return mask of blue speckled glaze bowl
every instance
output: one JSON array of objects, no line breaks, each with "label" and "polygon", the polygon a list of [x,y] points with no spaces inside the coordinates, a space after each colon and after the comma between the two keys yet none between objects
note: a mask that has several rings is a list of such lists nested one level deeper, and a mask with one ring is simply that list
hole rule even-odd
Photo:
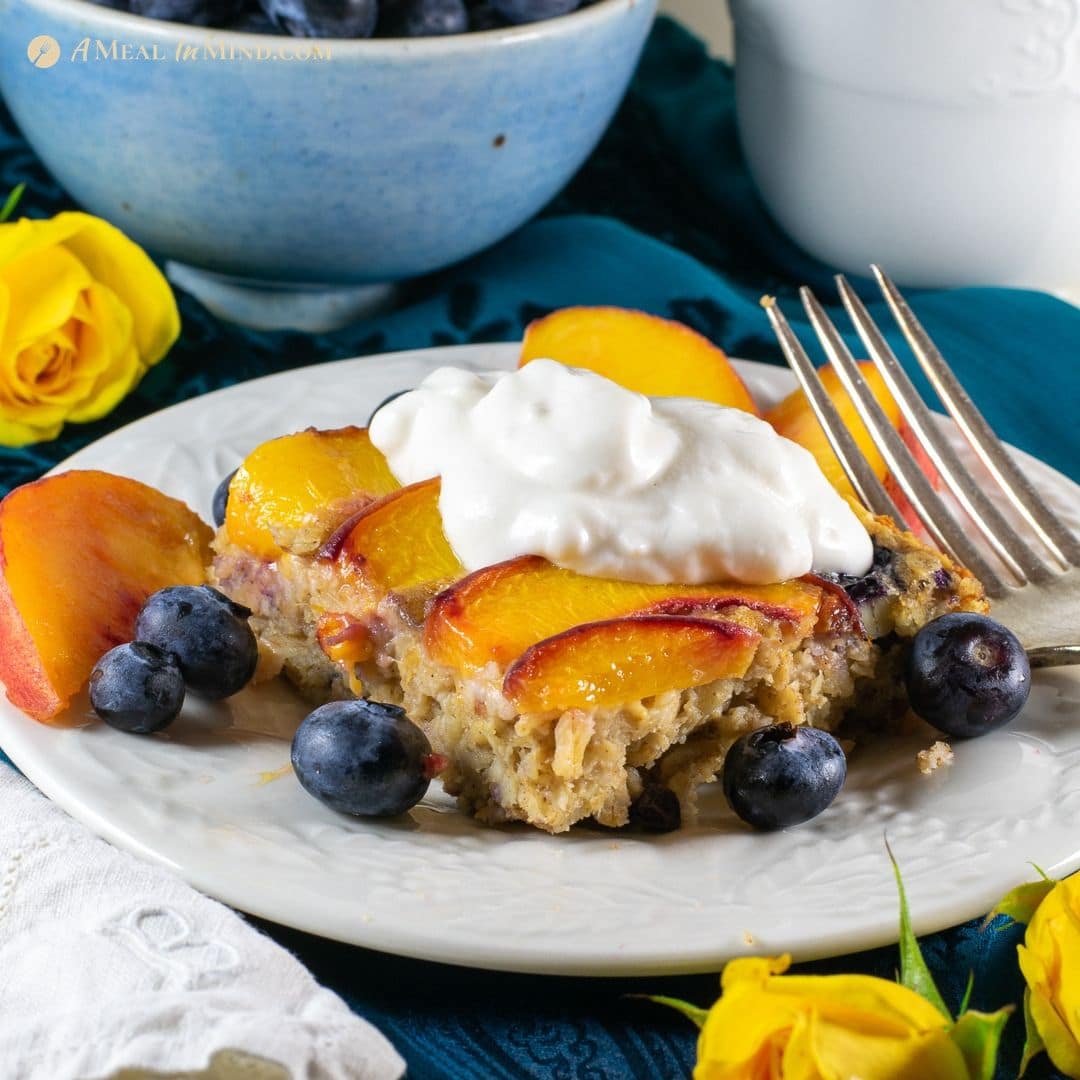
[{"label": "blue speckled glaze bowl", "polygon": [[124,14],[81,0],[0,0],[0,90],[25,136],[54,176],[87,210],[111,220],[154,253],[222,274],[287,284],[354,284],[398,280],[451,264],[499,240],[535,213],[566,183],[599,140],[624,94],[655,13],[656,0],[605,0],[569,16],[517,28],[438,38],[402,40],[316,41],[198,29]]}]

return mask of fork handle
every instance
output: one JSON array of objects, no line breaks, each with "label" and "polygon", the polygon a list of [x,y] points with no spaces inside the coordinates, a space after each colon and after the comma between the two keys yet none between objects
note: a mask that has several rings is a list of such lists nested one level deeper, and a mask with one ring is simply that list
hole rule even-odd
[{"label": "fork handle", "polygon": [[1031,668],[1045,668],[1080,664],[1080,644],[1069,645],[1051,646],[1028,649],[1027,653]]}]

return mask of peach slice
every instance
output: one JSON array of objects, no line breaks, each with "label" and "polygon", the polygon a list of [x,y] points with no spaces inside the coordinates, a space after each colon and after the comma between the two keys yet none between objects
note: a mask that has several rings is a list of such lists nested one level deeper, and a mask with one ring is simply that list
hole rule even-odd
[{"label": "peach slice", "polygon": [[[782,435],[802,445],[812,453],[826,477],[842,495],[855,499],[855,492],[802,390],[798,389],[766,413],[764,418]],[[920,533],[924,532],[917,515],[889,472],[884,459],[872,441],[853,403],[830,364],[818,369],[823,385],[862,452],[896,504],[906,524]],[[862,361],[858,366],[890,423],[896,428],[934,486],[940,487],[940,476],[908,425],[877,367],[870,361]]]},{"label": "peach slice", "polygon": [[17,488],[0,503],[0,675],[12,704],[45,723],[58,715],[87,680],[95,663],[109,648],[131,639],[136,615],[148,595],[167,585],[203,583],[212,532],[186,505],[134,480],[97,471],[71,471]]},{"label": "peach slice", "polygon": [[[855,499],[855,492],[831,446],[801,387],[765,413],[764,417],[778,433],[801,445],[812,453],[826,477],[841,494]],[[884,479],[888,471],[884,460],[871,439],[851,399],[841,384],[838,375],[830,364],[821,368],[818,373],[829,396],[858,446],[862,451],[879,479]],[[862,361],[859,368],[891,424],[900,430],[903,421],[900,410],[888,389],[878,368],[871,361]]]},{"label": "peach slice", "polygon": [[739,606],[753,608],[772,620],[786,622],[803,634],[813,631],[824,593],[820,586],[801,580],[763,586],[732,584],[700,585],[651,585],[588,577],[554,565],[537,556],[525,556],[474,572],[437,596],[425,624],[424,645],[433,659],[449,666],[477,669],[492,661],[504,667],[537,643],[579,625],[636,614],[684,616],[703,611],[715,613]]},{"label": "peach slice", "polygon": [[335,557],[360,571],[365,580],[380,591],[401,590],[430,583],[457,580],[466,573],[444,534],[439,508],[440,480],[435,478],[404,487],[384,497],[360,512],[341,530],[344,534],[337,542],[333,537],[322,551],[323,557]]},{"label": "peach slice", "polygon": [[371,660],[375,652],[375,645],[369,628],[364,622],[346,613],[326,613],[319,617],[316,624],[316,639],[324,654],[333,662],[341,666],[345,674],[349,687],[356,696],[362,696],[364,691],[363,684],[356,674],[356,665]]},{"label": "peach slice", "polygon": [[348,427],[335,430],[311,429],[270,440],[249,453],[230,485],[225,525],[230,540],[253,555],[270,561],[295,544],[316,548],[337,525],[359,507],[400,487],[382,454],[371,442],[365,429]]},{"label": "peach slice", "polygon": [[507,671],[502,690],[517,711],[526,713],[621,705],[670,690],[694,687],[723,678],[742,678],[754,657],[761,635],[746,627],[720,621],[689,617],[653,615],[603,621],[579,626],[533,645]]},{"label": "peach slice", "polygon": [[614,307],[574,307],[560,310],[527,326],[519,366],[543,357],[595,372],[644,395],[695,397],[758,414],[758,409],[745,385],[723,351],[699,333],[682,324],[642,312]]}]

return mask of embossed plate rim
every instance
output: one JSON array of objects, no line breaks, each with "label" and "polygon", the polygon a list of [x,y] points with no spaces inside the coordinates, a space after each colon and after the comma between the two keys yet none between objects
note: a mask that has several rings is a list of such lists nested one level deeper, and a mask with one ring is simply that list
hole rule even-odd
[{"label": "embossed plate rim", "polygon": [[[245,732],[251,715],[286,718],[297,710],[263,690],[243,694],[228,707],[191,708],[175,735],[137,741],[101,725],[63,732],[34,724],[5,702],[0,703],[0,745],[38,787],[103,838],[169,867],[201,891],[253,914],[320,935],[387,952],[468,966],[545,974],[622,975],[714,970],[734,954],[790,951],[800,960],[839,954],[896,941],[896,902],[881,835],[887,830],[904,868],[918,931],[927,933],[984,913],[1006,889],[1030,876],[1029,859],[1061,874],[1080,866],[1080,843],[1062,822],[1080,809],[1080,672],[1041,675],[1033,706],[1015,728],[957,748],[958,764],[942,776],[919,777],[910,755],[927,741],[875,748],[852,761],[852,782],[829,813],[799,829],[770,836],[751,835],[718,806],[715,785],[705,799],[707,825],[652,839],[583,829],[555,839],[520,827],[487,830],[456,813],[447,797],[434,788],[408,823],[369,824],[342,819],[303,794],[291,775],[266,783],[258,778],[287,760],[287,744]],[[517,345],[452,347],[355,359],[272,375],[184,402],[119,430],[73,456],[59,468],[103,466],[157,482],[207,513],[213,484],[245,451],[267,436],[314,423],[360,422],[383,396],[441,362],[493,368],[513,365]],[[773,399],[791,387],[787,369],[738,361],[756,394]],[[1037,479],[1060,501],[1076,504],[1078,487],[1046,466],[1022,454]],[[1004,806],[998,781],[1013,784]]]}]

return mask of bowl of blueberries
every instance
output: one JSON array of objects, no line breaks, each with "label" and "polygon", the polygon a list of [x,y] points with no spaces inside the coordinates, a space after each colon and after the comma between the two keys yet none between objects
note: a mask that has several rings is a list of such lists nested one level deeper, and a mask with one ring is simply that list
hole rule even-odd
[{"label": "bowl of blueberries", "polygon": [[624,94],[654,17],[654,0],[0,0],[0,91],[24,135],[54,177],[84,208],[113,222],[154,253],[228,282],[300,290],[400,281],[452,264],[500,240],[542,208],[574,174],[604,133]]}]

